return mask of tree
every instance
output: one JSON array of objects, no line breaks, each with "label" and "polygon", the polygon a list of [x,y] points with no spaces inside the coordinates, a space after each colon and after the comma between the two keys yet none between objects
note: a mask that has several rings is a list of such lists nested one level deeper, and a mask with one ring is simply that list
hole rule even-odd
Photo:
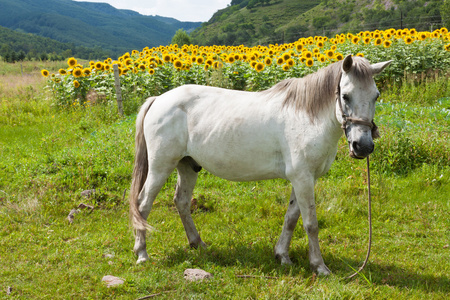
[{"label": "tree", "polygon": [[445,27],[450,28],[450,0],[444,0],[440,8],[440,13]]},{"label": "tree", "polygon": [[184,45],[188,45],[192,44],[192,40],[188,33],[182,29],[178,29],[173,37],[171,42],[172,44],[176,44],[180,47]]}]

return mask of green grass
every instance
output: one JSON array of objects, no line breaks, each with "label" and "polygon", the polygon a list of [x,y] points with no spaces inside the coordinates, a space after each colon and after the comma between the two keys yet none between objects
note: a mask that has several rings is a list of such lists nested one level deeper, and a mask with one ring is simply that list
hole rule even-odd
[{"label": "green grass", "polygon": [[[411,94],[403,87],[391,87],[382,93],[383,103],[378,106],[377,117],[382,136],[376,143],[376,151],[372,156],[372,176],[374,240],[370,262],[361,276],[349,281],[344,278],[360,266],[365,256],[367,240],[367,195],[365,183],[365,162],[349,159],[345,141],[341,140],[337,160],[328,174],[316,184],[316,198],[323,257],[334,274],[325,278],[316,277],[310,270],[307,255],[307,238],[299,221],[292,243],[290,252],[294,266],[281,266],[273,257],[273,248],[280,233],[290,191],[289,183],[283,180],[240,183],[225,181],[201,171],[194,196],[199,201],[193,217],[208,249],[194,250],[189,248],[182,225],[172,200],[176,176],[172,175],[156,200],[148,222],[156,229],[146,245],[152,261],[143,265],[136,265],[132,248],[134,242],[129,223],[127,202],[122,199],[123,191],[129,188],[131,180],[135,115],[119,118],[114,106],[102,105],[62,110],[55,108],[49,95],[42,91],[43,82],[39,80],[23,85],[7,86],[5,77],[1,80],[0,130],[0,298],[17,299],[134,299],[155,293],[165,292],[158,299],[443,299],[450,293],[449,228],[450,162],[448,88],[442,94],[442,78],[415,86],[415,93]],[[205,282],[189,283],[184,280],[183,271],[187,268],[201,268],[213,274],[213,278]],[[125,278],[125,285],[107,289],[101,280],[106,274]],[[81,203],[93,205],[94,211],[81,210],[71,225],[67,221],[67,214]],[[414,96],[425,92],[436,94],[435,100],[416,101]],[[85,200],[79,192],[93,188],[97,190],[94,197]],[[394,100],[400,88],[404,89],[401,101]],[[252,275],[254,278],[240,278],[236,275]],[[11,296],[6,295],[7,286],[12,288]]]}]

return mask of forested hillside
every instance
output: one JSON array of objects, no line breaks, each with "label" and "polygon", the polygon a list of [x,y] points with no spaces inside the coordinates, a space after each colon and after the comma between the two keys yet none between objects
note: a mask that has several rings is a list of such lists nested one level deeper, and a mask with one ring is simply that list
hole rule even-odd
[{"label": "forested hillside", "polygon": [[116,9],[108,4],[102,3],[78,2],[67,0],[0,0],[0,25],[24,33],[31,33],[56,40],[63,43],[71,43],[77,47],[100,48],[118,56],[125,52],[149,46],[167,45],[177,30],[181,28],[189,32],[201,24],[197,22],[181,22],[174,19],[155,16],[145,16],[133,11]]},{"label": "forested hillside", "polygon": [[413,27],[419,30],[429,30],[450,23],[450,0],[328,0],[232,0],[228,7],[219,11],[206,23],[192,33],[194,43],[202,45],[224,44],[229,45],[235,45],[244,44],[249,45],[290,42],[294,41],[301,37],[320,35],[330,36],[341,32],[358,32],[364,30]]},{"label": "forested hillside", "polygon": [[106,58],[111,56],[111,51],[104,50],[99,47],[93,48],[89,48],[82,46],[77,46],[73,43],[62,43],[51,39],[28,33],[22,33],[0,26],[0,55],[5,62],[12,62],[24,60],[62,60],[68,57],[73,56],[89,59],[97,59]]}]

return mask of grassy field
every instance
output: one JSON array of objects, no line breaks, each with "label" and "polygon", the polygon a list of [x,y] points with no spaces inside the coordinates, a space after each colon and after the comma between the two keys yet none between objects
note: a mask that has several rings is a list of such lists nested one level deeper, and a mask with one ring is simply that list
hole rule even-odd
[{"label": "grassy field", "polygon": [[[172,199],[177,176],[172,175],[155,202],[148,222],[156,229],[147,244],[151,262],[137,266],[132,249],[134,241],[128,219],[128,204],[122,197],[130,185],[133,160],[135,114],[119,118],[114,104],[62,109],[56,107],[36,64],[23,65],[28,71],[21,77],[20,65],[1,64],[0,87],[0,299],[134,299],[158,293],[158,299],[446,299],[450,293],[450,219],[450,83],[445,75],[383,87],[376,118],[382,136],[372,157],[372,175],[374,239],[370,263],[361,275],[352,280],[345,279],[364,259],[367,241],[367,202],[365,162],[349,159],[345,142],[342,138],[337,159],[329,173],[317,182],[316,197],[322,251],[325,261],[334,274],[325,278],[317,277],[310,271],[307,255],[307,238],[299,221],[291,246],[292,266],[282,266],[273,258],[273,248],[280,233],[290,191],[289,183],[283,180],[240,183],[224,181],[202,170],[193,196],[198,200],[192,217],[209,249],[191,250]],[[203,282],[187,283],[182,274],[186,268],[200,268],[213,274],[213,278]],[[100,281],[105,274],[124,278],[125,284],[109,289]],[[70,225],[66,216],[81,203],[92,205],[94,210],[81,209]],[[88,199],[81,196],[81,191],[96,188],[94,196]],[[59,65],[45,65],[57,71]],[[251,275],[245,279],[238,275]]]}]

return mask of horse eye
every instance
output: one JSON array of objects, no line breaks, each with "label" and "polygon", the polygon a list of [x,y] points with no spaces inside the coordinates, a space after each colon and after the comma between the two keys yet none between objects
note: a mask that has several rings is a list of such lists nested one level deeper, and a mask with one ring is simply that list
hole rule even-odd
[{"label": "horse eye", "polygon": [[343,97],[344,101],[348,102],[349,100],[349,96],[346,94],[345,94],[341,97]]}]

